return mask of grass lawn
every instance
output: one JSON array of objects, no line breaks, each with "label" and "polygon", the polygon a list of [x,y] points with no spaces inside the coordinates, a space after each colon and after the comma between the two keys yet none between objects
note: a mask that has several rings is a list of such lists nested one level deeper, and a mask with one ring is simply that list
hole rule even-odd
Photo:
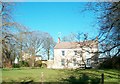
[{"label": "grass lawn", "polygon": [[[32,69],[30,68],[22,68],[18,69],[3,69],[2,72],[2,80],[5,82],[20,82],[28,80],[33,80],[35,82],[42,82],[40,81],[45,82],[71,82],[86,81],[94,81],[92,82],[100,81],[101,77],[101,73],[103,72],[102,70],[89,69],[83,70],[84,69],[72,70],[66,70],[68,69],[60,70],[47,69],[41,68]],[[104,79],[105,82],[120,82],[120,80],[118,74],[120,75],[119,71],[117,70],[104,70]]]}]

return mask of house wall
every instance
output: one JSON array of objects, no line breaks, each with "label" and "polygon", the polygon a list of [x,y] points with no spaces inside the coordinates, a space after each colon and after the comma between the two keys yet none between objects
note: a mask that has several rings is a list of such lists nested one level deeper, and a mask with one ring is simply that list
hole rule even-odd
[{"label": "house wall", "polygon": [[[87,63],[86,59],[89,58],[90,58],[95,55],[93,53],[89,53],[85,51],[84,51],[80,48],[81,49],[54,49],[54,61],[53,68],[58,68],[56,69],[61,68],[59,69],[68,68],[76,68],[83,67],[85,66],[81,64],[84,64],[81,57],[80,58],[80,54],[78,54],[78,52],[77,53],[77,54],[76,56],[74,51],[83,51],[81,52],[83,52],[82,55],[83,58],[86,64],[87,64],[86,61]],[[84,50],[88,50],[89,49],[89,51],[91,51],[96,52],[97,50],[97,48],[92,48],[92,49],[86,48],[84,48]],[[64,59],[65,61],[65,65],[63,65],[65,66],[61,65],[61,60]],[[74,59],[76,59],[77,64],[75,66],[74,63]],[[63,50],[65,53],[65,54],[63,57],[62,52]],[[90,62],[95,62],[93,60]]]},{"label": "house wall", "polygon": [[47,68],[52,68],[54,61],[52,60],[48,60],[47,63]]},{"label": "house wall", "polygon": [[35,61],[42,60],[42,58],[40,57],[35,57]]}]

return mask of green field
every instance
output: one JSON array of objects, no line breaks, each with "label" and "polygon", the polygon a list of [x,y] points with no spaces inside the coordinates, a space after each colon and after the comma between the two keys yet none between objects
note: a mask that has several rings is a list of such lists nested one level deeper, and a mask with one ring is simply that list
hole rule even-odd
[{"label": "green field", "polygon": [[104,81],[107,82],[119,82],[120,80],[118,74],[120,75],[119,71],[117,70],[100,70],[90,69],[82,70],[84,69],[72,70],[66,70],[68,69],[60,70],[49,69],[39,68],[34,69],[28,68],[22,68],[18,69],[3,69],[2,72],[2,80],[5,82],[22,82],[30,80],[33,80],[35,82],[82,82],[86,81],[91,82],[100,82],[101,80],[100,81],[101,77],[101,73],[104,72]]}]

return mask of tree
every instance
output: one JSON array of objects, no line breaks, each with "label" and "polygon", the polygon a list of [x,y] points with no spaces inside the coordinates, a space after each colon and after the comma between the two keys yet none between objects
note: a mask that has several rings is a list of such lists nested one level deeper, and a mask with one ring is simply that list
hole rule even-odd
[{"label": "tree", "polygon": [[14,21],[12,15],[12,11],[13,3],[5,2],[1,2],[0,5],[1,5],[0,16],[2,19],[2,24],[0,24],[0,29],[2,32],[2,37],[0,37],[0,39],[2,46],[1,44],[2,50],[1,49],[2,53],[2,56],[1,56],[4,63],[2,64],[5,64],[6,67],[11,67],[12,64],[15,58],[16,55],[17,57],[17,52],[18,52],[16,48],[16,47],[18,44],[18,40],[16,39],[18,39],[15,35],[17,34],[14,32],[24,31],[24,29],[25,27],[21,25]]},{"label": "tree", "polygon": [[72,42],[76,41],[76,34],[74,33],[70,33],[69,35],[62,37],[62,41],[66,42],[70,41],[68,42]]},{"label": "tree", "polygon": [[[98,53],[98,39],[96,38],[97,39],[88,40],[88,34],[87,33],[85,34],[81,33],[77,32],[79,33],[74,34],[74,38],[73,39],[75,39],[74,45],[75,43],[75,45],[78,49],[76,51],[77,54],[76,54],[79,58],[83,59],[81,60],[77,63],[81,66],[85,65],[84,66],[86,69],[86,60],[84,59],[86,59],[84,55],[82,54],[87,53],[89,53],[89,55],[92,55],[91,60],[95,61],[93,62],[95,63],[92,63],[94,67],[96,62],[97,62],[99,54]],[[78,60],[73,57],[75,56],[71,56],[70,55],[71,59],[67,59],[67,66],[72,60],[76,61],[75,60],[77,61]],[[70,41],[66,39],[64,40],[70,42],[71,44],[72,45],[73,45],[72,42],[73,44],[72,39],[72,38],[71,37],[71,41]],[[73,52],[73,51],[66,54],[68,55]],[[69,37],[69,36],[70,35],[66,36]],[[96,49],[97,50],[94,49],[95,47]]]},{"label": "tree", "polygon": [[[98,23],[100,28],[99,31],[100,31],[98,36],[99,42],[101,49],[101,51],[99,53],[101,54],[108,53],[109,56],[119,56],[120,52],[120,16],[119,18],[120,14],[120,1],[118,2],[108,2],[104,3],[106,2],[102,3],[98,2],[99,3],[88,3],[87,5],[88,10],[94,11],[96,15],[97,14],[98,15],[97,20],[97,25]],[[114,51],[116,53],[111,53]]]},{"label": "tree", "polygon": [[45,36],[44,32],[38,31],[33,31],[31,32],[24,32],[23,34],[25,37],[22,44],[23,45],[23,49],[22,49],[24,52],[29,54],[29,57],[30,55],[32,60],[31,63],[33,65],[30,65],[34,67],[35,56],[39,53],[40,55],[40,51],[43,49],[44,37]]},{"label": "tree", "polygon": [[[103,10],[105,13],[101,15],[100,20],[99,18],[100,28],[100,34],[105,37],[103,40],[105,43],[105,47],[108,47],[106,48],[105,48],[103,52],[108,52],[110,56],[118,56],[120,53],[120,16],[119,18],[120,14],[120,2],[115,2],[111,3],[105,4],[106,8]],[[115,54],[111,53],[110,55],[110,52],[114,49],[116,49],[116,53]],[[107,24],[104,24],[105,23]]]},{"label": "tree", "polygon": [[26,27],[14,21],[12,16],[12,12],[13,3],[1,2],[0,4],[1,6],[0,15],[2,19],[2,24],[0,24],[0,30],[2,30],[2,34],[0,38],[1,44],[3,45],[0,45],[2,48],[0,52],[2,52],[2,58],[4,59],[2,59],[5,65],[7,67],[6,65],[9,65],[11,68],[11,66],[14,61],[16,57],[20,57],[19,58],[20,61],[24,60],[22,58],[24,52],[27,53],[29,53],[30,56],[32,56],[32,66],[34,66],[35,55],[37,54],[41,54],[41,51],[46,51],[46,52],[48,56],[49,59],[49,56],[52,50],[51,50],[53,46],[53,39],[48,33],[39,31],[31,31],[33,32],[28,31]]},{"label": "tree", "polygon": [[11,10],[10,10],[12,6],[11,5],[10,3],[2,3],[3,2],[1,2],[0,6],[1,4],[0,17],[2,17],[2,25],[1,23],[0,28],[2,31],[2,37],[0,39],[1,39],[2,47],[2,56],[4,63],[6,60],[6,64],[7,62],[9,66],[12,62],[12,56],[11,55],[13,50],[11,48],[14,44],[9,43],[12,42],[14,43],[13,40],[14,39],[13,36],[9,30],[9,27],[10,29],[12,25],[13,27],[13,22],[11,16]]},{"label": "tree", "polygon": [[[20,34],[18,34],[20,44],[19,42],[20,45],[19,48],[22,53],[25,53],[29,54],[29,59],[30,57],[32,61],[31,62],[32,65],[30,65],[34,67],[35,56],[38,54],[45,56],[47,54],[49,60],[49,57],[52,52],[52,51],[54,44],[53,38],[50,36],[51,35],[45,32],[39,31],[30,31],[32,32],[27,31],[25,32],[20,32]],[[20,58],[21,58],[22,61],[23,59],[22,58],[23,54],[22,54]]]},{"label": "tree", "polygon": [[50,55],[53,55],[53,49],[55,45],[55,43],[52,37],[52,36],[49,35],[51,34],[46,33],[45,37],[44,40],[45,38],[44,43],[44,48],[48,58],[47,57],[48,61],[50,59]]}]

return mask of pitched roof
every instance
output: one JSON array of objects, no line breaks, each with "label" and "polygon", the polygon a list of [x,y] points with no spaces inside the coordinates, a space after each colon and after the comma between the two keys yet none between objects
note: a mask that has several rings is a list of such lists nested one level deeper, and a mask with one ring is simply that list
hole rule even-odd
[{"label": "pitched roof", "polygon": [[83,42],[63,42],[57,43],[55,47],[53,48],[56,49],[76,49],[81,47],[79,46],[84,46],[95,45],[95,41],[87,41]]}]

